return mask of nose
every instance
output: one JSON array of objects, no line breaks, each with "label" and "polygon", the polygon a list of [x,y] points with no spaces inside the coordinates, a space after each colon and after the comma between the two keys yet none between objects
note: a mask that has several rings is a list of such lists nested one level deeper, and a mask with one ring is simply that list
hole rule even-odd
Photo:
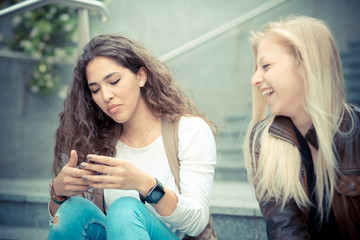
[{"label": "nose", "polygon": [[251,80],[251,84],[256,87],[257,86],[264,80],[262,75],[258,69],[253,75],[253,76]]},{"label": "nose", "polygon": [[113,92],[109,89],[108,90],[105,86],[104,88],[103,86],[102,91],[103,98],[105,102],[109,102],[110,100],[114,98],[114,96]]}]

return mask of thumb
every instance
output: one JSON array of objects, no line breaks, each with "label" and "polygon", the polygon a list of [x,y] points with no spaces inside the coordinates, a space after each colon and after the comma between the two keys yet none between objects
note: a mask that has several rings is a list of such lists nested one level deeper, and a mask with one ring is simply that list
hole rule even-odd
[{"label": "thumb", "polygon": [[66,165],[67,167],[71,167],[76,168],[77,163],[78,159],[78,156],[76,151],[74,150],[72,150],[70,154],[70,158],[68,163]]}]

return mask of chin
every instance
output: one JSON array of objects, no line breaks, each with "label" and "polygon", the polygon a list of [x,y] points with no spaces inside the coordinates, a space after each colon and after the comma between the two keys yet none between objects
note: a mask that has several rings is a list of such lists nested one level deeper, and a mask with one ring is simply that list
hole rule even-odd
[{"label": "chin", "polygon": [[113,120],[117,123],[122,124],[128,121],[130,119],[122,117],[120,118],[112,117]]}]

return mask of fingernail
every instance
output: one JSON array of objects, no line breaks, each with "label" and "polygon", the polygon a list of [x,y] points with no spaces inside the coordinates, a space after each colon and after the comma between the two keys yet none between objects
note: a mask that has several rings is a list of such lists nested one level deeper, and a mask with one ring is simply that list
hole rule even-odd
[{"label": "fingernail", "polygon": [[85,163],[81,163],[80,166],[80,168],[85,168],[86,164]]},{"label": "fingernail", "polygon": [[82,176],[83,181],[84,180],[87,180],[87,177],[86,176]]},{"label": "fingernail", "polygon": [[93,186],[89,185],[88,189],[90,190],[93,189]]},{"label": "fingernail", "polygon": [[87,160],[91,160],[92,158],[92,156],[88,155],[87,158]]}]

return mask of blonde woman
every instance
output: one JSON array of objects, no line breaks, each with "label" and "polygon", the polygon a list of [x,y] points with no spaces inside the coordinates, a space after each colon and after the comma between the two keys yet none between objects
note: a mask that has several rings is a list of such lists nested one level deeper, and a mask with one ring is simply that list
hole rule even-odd
[{"label": "blonde woman", "polygon": [[268,23],[261,32],[254,33],[251,40],[255,61],[255,71],[252,79],[253,93],[253,114],[244,145],[245,160],[250,181],[254,184],[256,196],[266,223],[267,235],[269,239],[348,239],[360,239],[360,138],[359,111],[346,103],[344,91],[344,82],[340,58],[335,42],[326,24],[320,20],[304,16],[289,17],[284,21]]}]

